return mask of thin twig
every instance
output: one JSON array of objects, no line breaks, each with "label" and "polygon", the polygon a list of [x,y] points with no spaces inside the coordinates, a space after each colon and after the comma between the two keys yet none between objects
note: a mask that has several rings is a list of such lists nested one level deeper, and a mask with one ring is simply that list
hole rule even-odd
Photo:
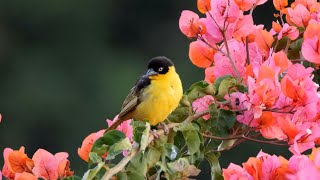
[{"label": "thin twig", "polygon": [[[236,68],[234,61],[231,56],[230,53],[230,52],[226,36],[225,31],[222,31],[222,35],[223,35],[224,42],[226,49],[227,52],[226,55],[228,58],[232,66],[232,67],[236,74],[237,78],[239,82],[241,81],[241,77],[237,69]],[[220,52],[222,52],[221,49]]]},{"label": "thin twig", "polygon": [[291,43],[291,39],[289,38],[288,37],[287,43],[285,49],[285,53],[287,53]]},{"label": "thin twig", "polygon": [[201,134],[205,137],[217,140],[228,140],[239,139],[243,139],[255,142],[259,142],[260,143],[276,145],[281,146],[286,146],[289,144],[278,143],[274,141],[267,141],[256,139],[243,135],[231,136],[227,137],[211,136],[213,135]]},{"label": "thin twig", "polygon": [[246,36],[246,43],[245,41],[246,45],[246,56],[247,54],[246,62],[248,66],[250,63],[250,58],[249,49],[248,36]]}]

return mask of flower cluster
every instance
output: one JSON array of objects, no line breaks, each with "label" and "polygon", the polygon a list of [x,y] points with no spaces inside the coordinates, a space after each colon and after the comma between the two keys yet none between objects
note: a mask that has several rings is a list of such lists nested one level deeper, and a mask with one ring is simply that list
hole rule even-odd
[{"label": "flower cluster", "polygon": [[320,148],[314,148],[310,156],[302,155],[294,155],[288,160],[281,156],[271,155],[265,153],[261,151],[256,157],[250,157],[246,163],[242,163],[242,167],[238,165],[232,163],[225,169],[223,169],[223,175],[225,180],[242,179],[254,180],[261,179],[273,179],[277,180],[288,179],[320,179]]},{"label": "flower cluster", "polygon": [[13,150],[9,148],[5,148],[3,153],[4,159],[4,165],[2,169],[2,175],[8,179],[21,180],[27,179],[30,180],[35,180],[41,178],[46,180],[51,179],[61,179],[73,175],[73,171],[70,170],[70,163],[68,159],[68,153],[64,152],[59,152],[54,155],[47,151],[43,149],[38,149],[34,154],[32,158],[29,158],[25,153],[25,149],[26,148],[22,147],[18,150]]},{"label": "flower cluster", "polygon": [[[320,4],[315,0],[296,0],[289,8],[287,0],[274,0],[274,7],[280,12],[274,16],[279,20],[272,23],[272,29],[266,30],[263,25],[254,24],[252,12],[257,6],[267,1],[256,0],[198,0],[198,10],[205,15],[202,19],[195,13],[186,9],[182,12],[179,22],[180,30],[189,38],[196,39],[190,43],[189,56],[191,62],[197,66],[205,69],[205,80],[210,84],[220,77],[227,75],[235,76],[237,80],[249,90],[245,92],[231,92],[224,98],[230,100],[232,109],[237,112],[237,121],[247,125],[268,139],[276,139],[287,142],[290,146],[289,150],[295,154],[299,154],[313,147],[320,142],[320,98],[319,85],[313,81],[313,71],[319,68],[320,60]],[[199,106],[195,102],[194,109]]]}]

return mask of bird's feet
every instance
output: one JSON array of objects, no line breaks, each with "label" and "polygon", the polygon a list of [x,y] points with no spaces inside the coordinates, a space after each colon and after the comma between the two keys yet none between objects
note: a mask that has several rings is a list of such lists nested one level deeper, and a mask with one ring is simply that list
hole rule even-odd
[{"label": "bird's feet", "polygon": [[168,135],[169,131],[169,127],[167,126],[168,125],[162,122],[160,122],[157,127],[158,131],[159,129],[163,129],[164,130],[164,134],[167,135]]},{"label": "bird's feet", "polygon": [[150,134],[155,138],[152,140],[156,140],[160,138],[160,135],[156,132],[158,131],[152,130],[150,130]]}]

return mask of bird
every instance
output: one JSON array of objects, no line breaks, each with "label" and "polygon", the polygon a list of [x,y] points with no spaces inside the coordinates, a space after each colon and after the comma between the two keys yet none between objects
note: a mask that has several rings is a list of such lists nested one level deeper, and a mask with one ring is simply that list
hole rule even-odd
[{"label": "bird", "polygon": [[113,124],[106,129],[105,133],[111,130],[115,129],[123,122],[129,119],[133,119],[141,121],[145,121],[149,122],[152,127],[164,121],[171,114],[174,109],[176,109],[183,94],[183,90],[182,83],[179,76],[176,71],[173,62],[168,58],[164,56],[158,56],[150,59],[148,63],[148,70],[138,79],[133,87],[130,92],[125,99],[123,103],[118,117]]}]

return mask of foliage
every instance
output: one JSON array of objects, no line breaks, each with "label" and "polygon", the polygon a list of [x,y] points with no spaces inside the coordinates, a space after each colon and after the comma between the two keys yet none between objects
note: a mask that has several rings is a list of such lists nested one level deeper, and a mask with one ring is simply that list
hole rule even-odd
[{"label": "foliage", "polygon": [[[192,40],[189,47],[189,56],[192,63],[200,68],[204,68],[205,79],[195,83],[186,91],[177,108],[172,112],[167,121],[168,133],[163,130],[151,130],[150,124],[146,122],[130,120],[123,123],[115,130],[107,131],[103,130],[90,134],[83,142],[78,151],[79,156],[89,164],[88,169],[81,179],[109,179],[113,178],[124,179],[184,179],[196,177],[200,173],[199,164],[206,160],[210,166],[212,179],[291,179],[305,177],[312,178],[320,176],[320,168],[319,149],[314,148],[320,141],[320,93],[318,89],[320,54],[320,4],[316,1],[295,1],[289,8],[287,0],[274,0],[273,5],[278,12],[274,17],[279,20],[272,22],[272,29],[268,31],[262,25],[254,25],[252,13],[257,6],[264,4],[267,0],[211,0],[198,0],[197,4],[199,11],[206,17],[200,18],[198,14],[188,10],[182,11],[178,26],[183,34]],[[5,163],[2,172],[6,178],[12,179],[20,177],[51,179],[63,178],[70,179],[80,179],[70,171],[67,153],[58,153],[54,155],[40,148],[30,160],[22,148],[19,150],[5,149],[4,154]],[[231,163],[228,168],[222,170],[219,164],[219,155],[247,140],[279,146],[288,146],[293,155],[289,160],[279,156],[265,154],[261,151],[256,158],[251,158],[240,166]],[[300,153],[313,148],[312,153],[309,157]],[[109,126],[114,122],[107,120]]]}]

